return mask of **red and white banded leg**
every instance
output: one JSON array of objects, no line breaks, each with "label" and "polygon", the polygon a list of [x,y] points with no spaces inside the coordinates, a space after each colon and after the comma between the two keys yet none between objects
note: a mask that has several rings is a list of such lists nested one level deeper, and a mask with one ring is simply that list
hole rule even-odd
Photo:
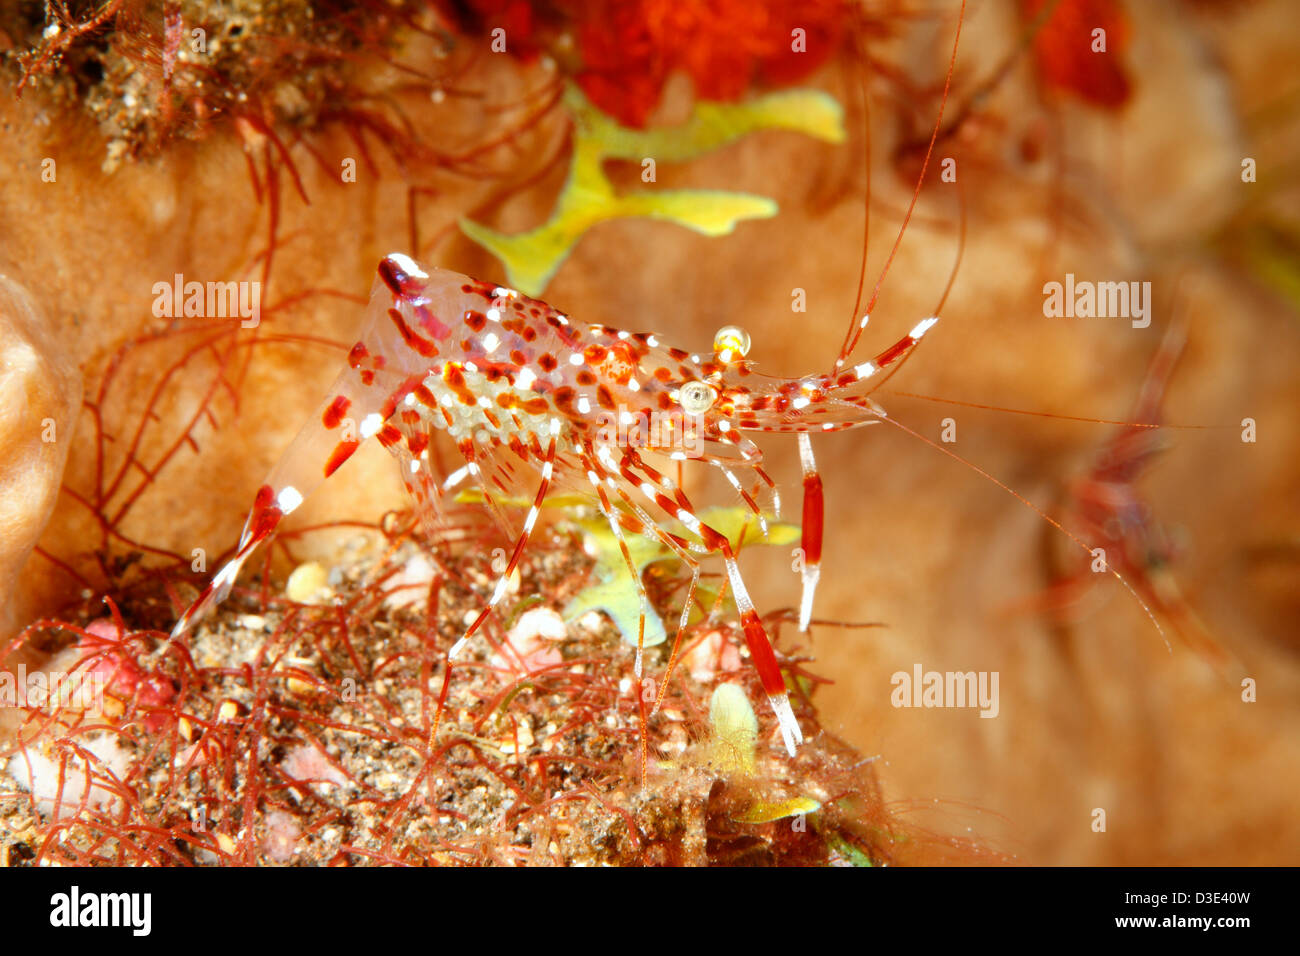
[{"label": "red and white banded leg", "polygon": [[815,594],[819,580],[824,521],[824,500],[822,480],[817,468],[808,432],[798,432],[798,441],[803,478],[802,549],[801,571],[802,583],[799,622],[800,632],[809,631]]},{"label": "red and white banded leg", "polygon": [[599,463],[592,456],[588,463],[587,477],[596,492],[599,509],[608,522],[611,530],[619,546],[639,599],[639,619],[634,672],[638,680],[642,675],[645,626],[649,608],[649,599],[640,573],[630,553],[616,509],[611,504],[606,489],[602,484],[602,475],[598,473]]},{"label": "red and white banded leg", "polygon": [[540,513],[541,508],[550,486],[553,475],[560,423],[557,419],[552,419],[550,425],[550,437],[541,471],[541,481],[533,503],[529,508],[522,531],[516,542],[506,567],[496,581],[493,592],[486,605],[448,652],[448,660],[454,660],[482,623],[504,597],[510,577],[517,567]]},{"label": "red and white banded leg", "polygon": [[723,555],[729,580],[741,618],[742,626],[751,655],[778,722],[785,746],[790,756],[794,756],[798,745],[803,742],[803,735],[791,707],[782,672],[773,648],[745,586],[736,561],[728,545]]},{"label": "red and white banded leg", "polygon": [[675,518],[702,541],[706,551],[722,553],[726,565],[729,581],[741,616],[742,628],[755,666],[776,716],[787,751],[793,756],[804,738],[790,705],[783,674],[771,643],[744,585],[732,548],[725,535],[700,520],[684,496],[674,502],[654,493],[653,485],[641,484],[640,489],[656,506]]}]

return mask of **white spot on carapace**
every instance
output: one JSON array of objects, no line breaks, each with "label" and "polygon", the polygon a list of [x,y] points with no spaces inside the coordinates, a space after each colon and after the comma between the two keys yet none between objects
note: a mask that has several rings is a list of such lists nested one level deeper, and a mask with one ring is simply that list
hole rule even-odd
[{"label": "white spot on carapace", "polygon": [[793,400],[792,403],[793,408],[798,409],[802,409],[808,406],[812,402],[809,398],[802,396]]},{"label": "white spot on carapace", "polygon": [[635,392],[639,391],[641,387],[638,381],[634,378],[629,378],[627,384],[627,388],[632,391]]},{"label": "white spot on carapace", "polygon": [[875,374],[878,368],[873,361],[868,361],[854,367],[853,371],[859,380],[868,378]]},{"label": "white spot on carapace", "polygon": [[870,318],[870,314],[864,314],[860,321],[859,329],[865,329],[868,325]]},{"label": "white spot on carapace", "polygon": [[419,459],[411,459],[409,463],[409,467],[412,474],[417,473],[420,469],[421,465]]},{"label": "white spot on carapace", "polygon": [[409,407],[415,405],[416,399],[414,393],[409,393],[405,396],[404,403]]},{"label": "white spot on carapace", "polygon": [[528,368],[524,368],[519,372],[518,381],[519,388],[531,388],[537,378],[534,372]]},{"label": "white spot on carapace", "polygon": [[486,318],[495,322],[499,322],[501,318],[501,311],[495,307],[490,307],[486,312]]},{"label": "white spot on carapace", "polygon": [[577,406],[580,413],[585,415],[590,413],[591,407],[588,397],[584,395],[579,397],[577,402]]},{"label": "white spot on carapace", "polygon": [[718,427],[721,432],[729,432],[731,427],[728,421],[723,420],[718,422]]},{"label": "white spot on carapace", "polygon": [[361,423],[359,431],[362,438],[367,439],[374,436],[380,429],[383,423],[383,417],[377,413],[371,413],[365,417]]},{"label": "white spot on carapace", "polygon": [[654,348],[658,347],[659,343],[654,335],[649,335],[646,339],[646,343],[649,347]]},{"label": "white spot on carapace", "polygon": [[570,364],[576,366],[580,366],[584,364],[584,357],[582,353],[579,352],[575,352],[570,355],[569,360]]},{"label": "white spot on carapace", "polygon": [[495,333],[489,332],[482,338],[483,348],[488,355],[492,353],[500,346],[500,339]]}]

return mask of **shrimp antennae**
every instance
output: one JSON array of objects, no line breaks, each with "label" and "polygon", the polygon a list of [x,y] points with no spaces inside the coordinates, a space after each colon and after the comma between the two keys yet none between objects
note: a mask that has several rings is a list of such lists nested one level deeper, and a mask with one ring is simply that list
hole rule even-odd
[{"label": "shrimp antennae", "polygon": [[[943,113],[950,94],[966,5],[966,0],[962,0],[948,68],[946,75],[938,113],[912,196],[889,254],[874,287],[862,320],[851,323],[838,357],[835,362],[835,370],[843,367],[855,348],[879,297],[884,281],[901,245],[902,240],[917,205],[931,158],[942,127]],[[861,311],[861,294],[862,290],[861,284],[854,310],[855,318]],[[862,267],[865,272],[867,251],[864,245]],[[867,161],[870,166],[869,151]]]},{"label": "shrimp antennae", "polygon": [[[893,418],[882,414],[882,419],[974,471],[1022,503],[1048,524],[1064,535],[1090,555],[1094,553],[1088,544],[1041,508],[993,475],[977,465]],[[1107,562],[1105,568],[1130,594],[1151,621],[1168,649],[1172,652],[1172,646],[1155,613],[1125,577]]]},{"label": "shrimp antennae", "polygon": [[918,400],[1018,415],[1102,425],[1111,425],[1135,428],[1180,430],[1205,430],[1237,428],[1233,425],[1181,424],[1144,422],[1070,415],[1039,410],[1015,408],[933,396],[902,390],[891,390],[886,394]]},{"label": "shrimp antennae", "polygon": [[[867,197],[864,210],[863,247],[853,317],[828,381],[838,381],[840,387],[870,378],[888,366],[883,377],[870,388],[875,391],[904,364],[923,334],[935,323],[955,283],[965,247],[966,229],[966,208],[963,194],[959,185],[960,226],[957,253],[946,284],[932,317],[918,324],[909,335],[872,361],[855,367],[849,374],[837,374],[854,350],[866,326],[919,199],[929,162],[939,135],[954,73],[966,3],[962,0],[941,100],[930,141],[906,212],[886,262],[878,278],[864,314],[858,319],[865,285],[870,217],[871,156],[869,132],[866,149]],[[801,586],[799,630],[806,633],[810,627],[816,590],[820,580],[820,562],[824,529],[824,488],[807,430],[798,430],[798,442],[804,492],[802,513],[800,562]],[[864,113],[869,113],[870,98],[863,72]],[[855,402],[874,414],[877,406],[865,398]]]}]

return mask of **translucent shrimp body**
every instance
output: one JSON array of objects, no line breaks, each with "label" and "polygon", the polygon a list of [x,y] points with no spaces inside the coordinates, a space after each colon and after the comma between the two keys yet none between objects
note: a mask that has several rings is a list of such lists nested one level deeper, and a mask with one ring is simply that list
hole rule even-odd
[{"label": "translucent shrimp body", "polygon": [[[701,520],[689,497],[652,462],[696,457],[722,470],[758,516],[764,513],[732,469],[743,469],[770,486],[759,451],[746,432],[800,432],[805,468],[805,584],[802,623],[807,628],[821,540],[821,491],[806,433],[864,425],[884,413],[852,388],[906,355],[929,326],[925,323],[871,362],[840,373],[780,381],[755,374],[744,358],[738,330],[725,330],[707,358],[663,345],[652,335],[577,323],[544,302],[445,270],[424,267],[397,252],[382,259],[360,337],[317,413],[301,430],[257,493],[236,552],[174,628],[178,638],[227,594],[251,552],[365,441],[373,437],[399,459],[401,474],[430,530],[437,531],[442,495],[460,481],[474,480],[491,506],[530,492],[532,502],[509,561],[481,612],[449,653],[453,659],[504,595],[548,493],[557,488],[586,495],[602,513],[622,546],[645,610],[646,595],[626,549],[625,532],[649,535],[679,556],[699,579],[698,554],[722,555],[751,654],[790,753],[803,738],[790,706],[780,665],[746,588],[728,538]],[[449,435],[465,464],[445,480],[431,468],[429,448],[439,430]]]}]

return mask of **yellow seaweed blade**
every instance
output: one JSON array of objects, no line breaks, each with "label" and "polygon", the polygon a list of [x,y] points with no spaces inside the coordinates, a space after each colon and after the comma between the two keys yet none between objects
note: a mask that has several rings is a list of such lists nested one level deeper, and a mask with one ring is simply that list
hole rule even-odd
[{"label": "yellow seaweed blade", "polygon": [[539,228],[509,236],[466,218],[459,221],[462,232],[502,261],[510,285],[530,296],[540,296],[583,235],[601,222],[622,218],[649,218],[673,223],[711,237],[730,234],[738,222],[775,216],[779,205],[767,197],[717,190],[641,190],[618,196],[603,169],[604,160],[613,158],[670,162],[686,161],[729,144],[750,133],[765,129],[795,131],[836,144],[846,141],[842,106],[832,97],[822,91],[794,90],[767,95],[746,103],[732,104],[697,102],[688,121],[673,127],[649,130],[626,129],[595,108],[576,87],[570,86],[565,101],[576,123],[568,178],[551,216]]}]

